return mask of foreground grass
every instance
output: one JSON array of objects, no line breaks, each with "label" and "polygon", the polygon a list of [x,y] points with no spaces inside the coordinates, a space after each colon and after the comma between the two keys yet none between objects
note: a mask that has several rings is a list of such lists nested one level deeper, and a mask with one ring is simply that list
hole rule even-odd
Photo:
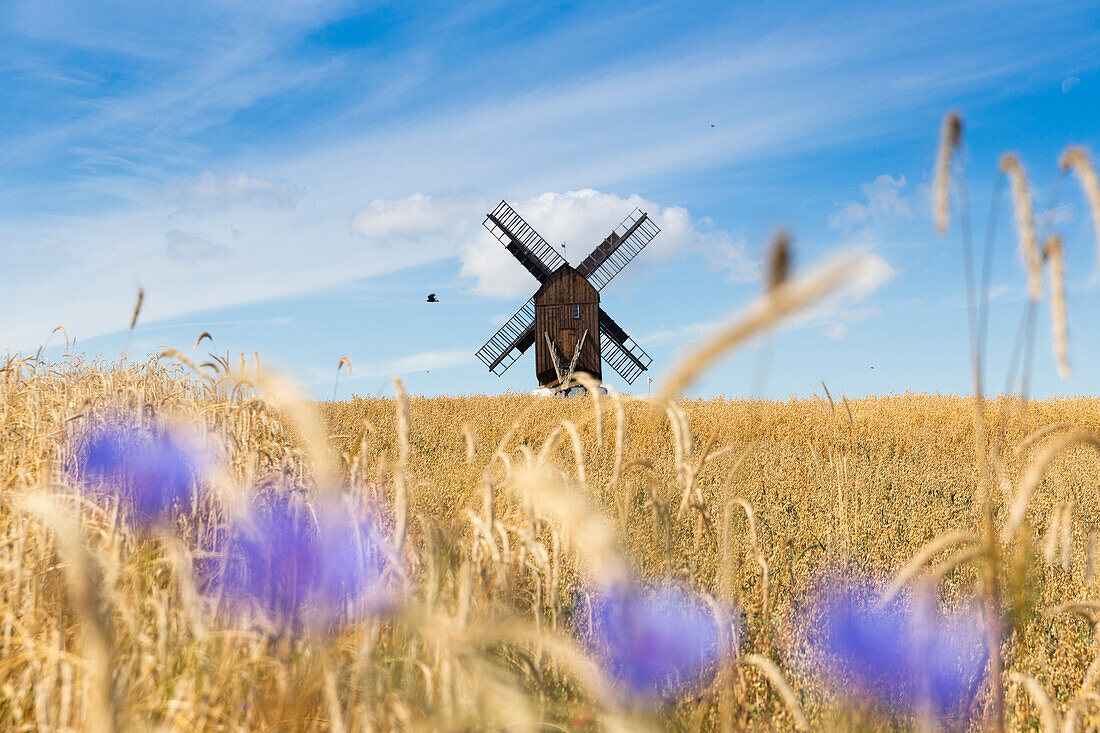
[{"label": "foreground grass", "polygon": [[[842,696],[843,681],[831,679],[806,642],[814,623],[805,601],[823,575],[859,569],[885,582],[926,543],[944,532],[980,525],[970,403],[960,398],[916,395],[846,401],[687,401],[670,413],[642,400],[540,399],[518,396],[369,400],[314,405],[256,398],[246,389],[204,386],[163,365],[128,367],[77,365],[54,370],[8,367],[0,397],[0,728],[14,730],[110,729],[461,730],[475,728],[782,729],[794,726],[794,713],[752,658],[774,661],[813,729],[908,727],[912,722]],[[399,556],[413,591],[400,614],[327,629],[294,628],[228,613],[206,586],[209,552],[232,515],[258,494],[313,493],[335,488],[396,532],[404,503],[408,539]],[[1029,538],[1012,560],[1018,588],[1003,655],[1006,670],[1034,676],[1060,711],[1075,697],[1097,652],[1087,619],[1054,611],[1059,604],[1094,597],[1091,552],[1100,505],[1095,489],[1100,457],[1071,448],[1051,466],[1028,512]],[[648,580],[673,578],[711,595],[738,620],[737,657],[674,700],[624,703],[572,638],[589,580],[619,560]],[[143,412],[150,421],[173,419],[202,424],[223,438],[225,472],[168,532],[136,533],[112,503],[84,498],[67,471],[69,437],[95,415],[107,410]],[[987,425],[1004,461],[1005,494],[995,492],[998,522],[1014,485],[1046,438],[1022,444],[1037,428],[1064,423],[1100,430],[1100,399],[987,404]],[[965,562],[943,574],[940,594],[949,607],[976,593],[979,572]],[[1039,728],[1039,713],[1021,687],[1008,685],[1008,724],[1014,729]],[[979,728],[989,697],[987,682],[970,712],[953,724]],[[528,464],[547,466],[530,492],[519,479]],[[99,593],[80,594],[80,577]],[[83,555],[71,549],[77,526]]]}]

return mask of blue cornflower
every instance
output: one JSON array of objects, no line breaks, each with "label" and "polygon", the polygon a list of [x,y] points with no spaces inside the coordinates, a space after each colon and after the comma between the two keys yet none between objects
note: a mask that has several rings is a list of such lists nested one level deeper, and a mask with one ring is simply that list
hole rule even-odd
[{"label": "blue cornflower", "polygon": [[669,584],[650,590],[621,586],[595,593],[592,602],[591,623],[586,636],[589,645],[601,660],[609,673],[617,679],[631,696],[640,698],[663,696],[697,683],[729,650],[722,647],[722,635],[718,621],[708,604],[695,594],[679,586]]},{"label": "blue cornflower", "polygon": [[142,524],[151,524],[163,519],[172,506],[189,504],[196,486],[212,463],[210,454],[195,436],[157,428],[140,427],[132,424],[110,423],[88,431],[74,453],[74,468],[79,476],[102,492],[117,496],[130,507],[134,519]]},{"label": "blue cornflower", "polygon": [[342,615],[376,614],[385,611],[394,601],[393,594],[382,578],[387,562],[384,541],[375,526],[332,502],[320,502],[313,508],[285,497],[278,497],[255,508],[230,529],[226,569],[221,582],[229,597],[238,601],[255,602],[277,619],[297,620],[303,617],[323,622],[334,621]]},{"label": "blue cornflower", "polygon": [[868,582],[857,580],[827,590],[817,601],[820,620],[818,647],[839,677],[852,683],[863,693],[897,709],[914,710],[925,707],[941,717],[961,710],[964,703],[972,700],[984,675],[987,657],[986,627],[981,615],[967,609],[947,616],[942,614],[932,599],[918,594],[910,607],[896,600],[883,607],[876,606],[873,592]]}]

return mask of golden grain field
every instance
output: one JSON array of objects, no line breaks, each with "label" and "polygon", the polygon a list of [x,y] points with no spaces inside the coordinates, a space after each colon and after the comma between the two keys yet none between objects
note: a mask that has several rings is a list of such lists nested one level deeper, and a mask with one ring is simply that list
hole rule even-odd
[{"label": "golden grain field", "polygon": [[[951,531],[981,531],[970,401],[948,396],[908,395],[875,399],[790,401],[692,400],[666,410],[649,401],[606,396],[551,400],[522,396],[391,399],[281,405],[223,381],[214,389],[164,361],[131,366],[73,363],[46,369],[27,361],[7,363],[0,398],[0,624],[0,727],[6,730],[467,730],[471,729],[790,730],[802,714],[812,730],[907,728],[914,721],[850,698],[804,642],[813,621],[805,600],[824,575],[860,570],[885,583],[928,542]],[[202,590],[203,549],[254,494],[335,492],[376,510],[391,534],[406,504],[408,537],[399,554],[410,595],[395,613],[323,629],[279,629],[259,618],[229,614]],[[1036,679],[1061,715],[1076,697],[1097,651],[1086,609],[1058,613],[1059,604],[1096,597],[1089,549],[1100,514],[1100,456],[1076,446],[1053,460],[1029,506],[1021,541],[1004,545],[1006,567],[1019,582],[1004,582],[1005,625],[1006,720],[1012,729],[1039,729],[1042,712],[1012,674]],[[672,578],[713,597],[716,607],[735,617],[734,654],[695,686],[670,700],[625,703],[570,632],[590,577],[620,564],[645,582]],[[203,425],[222,440],[224,470],[170,528],[136,532],[114,501],[87,497],[66,469],[70,442],[83,423],[108,410]],[[992,500],[996,525],[1003,526],[1020,479],[1038,454],[1073,427],[1100,432],[1100,399],[1020,403],[1006,399],[986,404],[987,429],[1002,458]],[[939,595],[948,607],[982,591],[974,557],[942,571]],[[988,714],[989,684],[984,685],[967,717],[946,724],[977,729]],[[929,557],[919,577],[935,571],[941,553]]]}]

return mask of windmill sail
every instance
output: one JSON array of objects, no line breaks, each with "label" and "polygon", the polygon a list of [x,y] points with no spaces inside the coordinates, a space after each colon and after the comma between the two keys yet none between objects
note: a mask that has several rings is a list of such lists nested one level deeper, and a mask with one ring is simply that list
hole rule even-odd
[{"label": "windmill sail", "polygon": [[600,346],[601,355],[605,362],[629,384],[633,383],[638,376],[650,366],[652,360],[640,346],[609,316],[601,308],[599,312]]},{"label": "windmill sail", "polygon": [[502,375],[534,342],[535,314],[534,298],[525,303],[475,354],[488,367],[490,371],[498,376]]},{"label": "windmill sail", "polygon": [[577,271],[583,276],[598,290],[602,290],[661,230],[641,209],[635,209],[599,246],[577,267]]},{"label": "windmill sail", "polygon": [[501,202],[487,217],[483,224],[516,258],[523,266],[541,282],[545,281],[551,274],[566,262],[526,221],[505,202]]}]

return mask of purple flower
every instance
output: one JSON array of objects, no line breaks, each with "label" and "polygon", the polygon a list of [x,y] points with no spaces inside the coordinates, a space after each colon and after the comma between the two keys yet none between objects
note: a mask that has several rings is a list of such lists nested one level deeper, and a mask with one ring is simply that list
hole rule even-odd
[{"label": "purple flower", "polygon": [[74,459],[76,474],[102,492],[116,495],[131,508],[134,518],[142,524],[152,524],[162,519],[173,506],[190,503],[195,486],[211,463],[210,456],[195,437],[171,431],[116,423],[102,426],[89,432],[75,451]]},{"label": "purple flower", "polygon": [[959,712],[964,703],[971,701],[984,675],[987,656],[985,624],[980,615],[971,611],[960,611],[947,617],[940,612],[933,599],[918,594],[909,608],[896,601],[880,608],[875,605],[875,596],[869,584],[859,579],[853,586],[837,586],[827,591],[816,601],[820,619],[818,647],[840,679],[849,681],[860,691],[896,708],[914,710],[926,705],[939,716]]},{"label": "purple flower", "polygon": [[229,598],[244,602],[255,602],[279,620],[299,620],[304,616],[316,621],[331,622],[343,615],[377,614],[386,610],[395,599],[382,578],[387,562],[382,539],[374,526],[334,503],[322,502],[315,508],[282,496],[257,506],[230,530],[226,569],[221,581]]},{"label": "purple flower", "polygon": [[636,697],[663,696],[699,682],[711,667],[725,655],[719,624],[710,607],[700,597],[677,585],[663,585],[651,591],[621,586],[594,595],[587,641],[611,675],[620,681],[629,694]]}]

